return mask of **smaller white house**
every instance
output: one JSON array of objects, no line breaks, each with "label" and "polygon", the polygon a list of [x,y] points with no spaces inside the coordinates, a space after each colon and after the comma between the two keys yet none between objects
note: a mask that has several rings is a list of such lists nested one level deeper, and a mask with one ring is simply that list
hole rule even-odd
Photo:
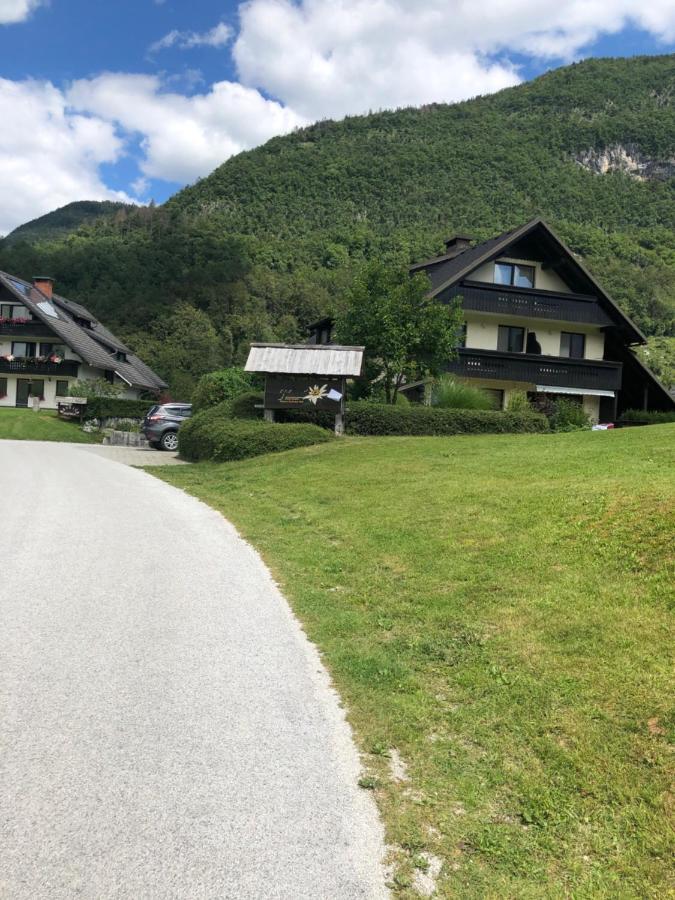
[{"label": "smaller white house", "polygon": [[67,396],[72,381],[104,379],[123,388],[119,396],[137,400],[144,394],[157,395],[167,385],[127,347],[97,320],[95,316],[83,306],[53,292],[53,279],[46,277],[35,277],[32,284],[0,271],[0,407],[27,407],[38,397],[41,407],[55,409],[59,398]]}]

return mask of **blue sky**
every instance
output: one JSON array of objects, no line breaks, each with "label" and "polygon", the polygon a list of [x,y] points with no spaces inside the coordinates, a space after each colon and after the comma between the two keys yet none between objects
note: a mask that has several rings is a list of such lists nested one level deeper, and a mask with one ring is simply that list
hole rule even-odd
[{"label": "blue sky", "polygon": [[623,0],[604,5],[575,0],[485,0],[480,5],[445,0],[251,0],[247,3],[167,0],[0,0],[0,116],[4,124],[0,140],[0,232],[74,199],[120,198],[136,202],[162,201],[182,185],[204,175],[233,154],[315,119],[434,101],[454,101],[500,89],[581,57],[673,52],[675,45],[675,0],[651,0],[650,5]]}]

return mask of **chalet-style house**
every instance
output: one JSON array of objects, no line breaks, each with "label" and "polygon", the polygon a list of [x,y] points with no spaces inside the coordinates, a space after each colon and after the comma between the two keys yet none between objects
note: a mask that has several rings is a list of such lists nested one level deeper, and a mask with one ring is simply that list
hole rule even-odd
[{"label": "chalet-style house", "polygon": [[103,378],[121,387],[120,396],[137,399],[146,394],[155,396],[167,385],[83,306],[54,293],[52,278],[38,277],[30,284],[17,277],[0,272],[0,407],[27,407],[38,397],[41,407],[55,409],[59,398],[66,396],[72,381]]},{"label": "chalet-style house", "polygon": [[[466,324],[457,358],[448,362],[447,370],[493,394],[496,408],[507,408],[510,393],[526,391],[533,401],[562,394],[577,398],[593,421],[612,422],[626,409],[674,410],[675,400],[631,349],[646,342],[644,335],[622,311],[571,252],[541,219],[535,219],[520,227],[474,246],[468,237],[454,237],[446,242],[446,254],[412,266],[411,272],[426,272],[432,284],[431,295],[445,304],[460,296]],[[331,321],[324,318],[313,327],[310,342],[330,342]],[[408,385],[409,398],[421,399],[424,385]]]}]

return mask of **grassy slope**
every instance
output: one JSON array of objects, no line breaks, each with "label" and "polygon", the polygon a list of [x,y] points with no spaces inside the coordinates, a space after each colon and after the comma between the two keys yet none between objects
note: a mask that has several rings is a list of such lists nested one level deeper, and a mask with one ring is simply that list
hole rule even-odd
[{"label": "grassy slope", "polygon": [[57,418],[56,412],[48,411],[41,411],[38,415],[31,409],[0,408],[0,439],[54,441],[78,443],[100,443],[101,435],[83,433],[76,423],[68,422]]},{"label": "grassy slope", "polygon": [[[398,880],[401,894],[422,850],[442,857],[441,895],[468,897],[664,897],[668,878],[668,729],[675,723],[669,716],[672,628],[666,602],[672,599],[672,557],[675,425],[612,432],[538,436],[354,439],[234,464],[206,464],[162,470],[161,476],[222,510],[261,551],[324,657],[348,706],[368,766],[378,780],[376,794],[387,824],[389,842],[401,848]],[[395,783],[389,775],[386,751],[394,746],[409,764],[410,783]]]}]

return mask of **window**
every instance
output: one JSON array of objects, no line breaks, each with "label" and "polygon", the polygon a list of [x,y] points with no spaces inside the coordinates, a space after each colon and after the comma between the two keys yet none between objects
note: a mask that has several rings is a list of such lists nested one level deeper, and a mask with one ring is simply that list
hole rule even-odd
[{"label": "window", "polygon": [[582,333],[577,333],[561,332],[560,351],[560,357],[566,357],[583,359],[585,356],[585,335]]},{"label": "window", "polygon": [[529,288],[534,288],[534,283],[535,267],[532,266],[500,262],[495,263],[494,283],[499,284]]},{"label": "window", "polygon": [[69,384],[68,381],[62,380],[56,380],[56,397],[63,397],[67,396],[68,392],[68,388]]},{"label": "window", "polygon": [[457,340],[456,349],[466,348],[467,328],[467,324],[465,321],[458,330],[457,335]]},{"label": "window", "polygon": [[0,399],[6,398],[7,394],[7,378],[0,378]]},{"label": "window", "polygon": [[57,343],[41,342],[40,347],[39,355],[45,357],[53,355],[57,355],[61,357],[65,357],[65,346]]},{"label": "window", "polygon": [[523,352],[525,336],[525,329],[521,327],[504,326],[500,325],[498,329],[498,344],[497,349],[502,352],[519,353]]},{"label": "window", "polygon": [[18,357],[35,357],[36,353],[36,346],[35,342],[12,342],[12,355]]},{"label": "window", "polygon": [[9,319],[30,319],[31,315],[28,309],[23,306],[11,304],[0,304],[0,318]]}]

